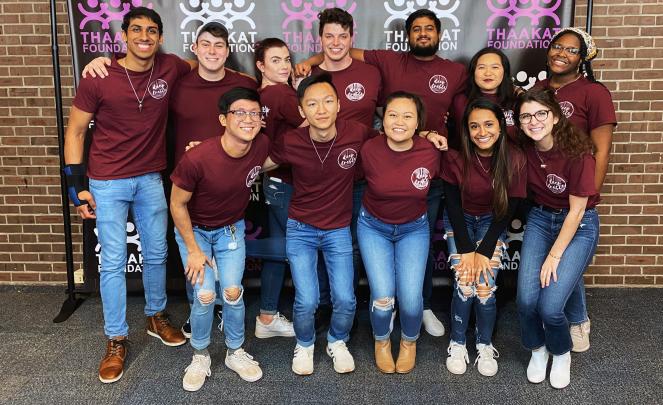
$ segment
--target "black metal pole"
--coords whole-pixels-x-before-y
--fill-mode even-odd
[[[63,219],[65,242],[65,254],[67,273],[67,288],[66,292],[68,296],[62,306],[60,311],[52,322],[59,323],[67,320],[83,301],[82,299],[76,297],[75,288],[73,250],[69,204],[65,179],[63,174],[64,162],[64,130],[62,100],[62,94],[60,76],[59,51],[57,33],[56,0],[50,0],[53,75],[54,83],[56,111],[56,116],[60,164],[60,179]]]
[[[588,0],[587,9],[586,29],[585,31],[589,34],[591,35],[592,22],[593,8],[593,0]]]

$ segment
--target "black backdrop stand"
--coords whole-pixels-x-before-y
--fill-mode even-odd
[[[66,186],[65,178],[63,174],[64,162],[64,128],[63,119],[62,96],[60,76],[59,49],[57,35],[56,4],[54,0],[50,0],[52,51],[53,75],[54,81],[56,112],[57,127],[60,163],[60,178],[63,219],[65,242],[65,252],[67,275],[67,298],[62,305],[59,313],[53,320],[54,323],[65,322],[83,302],[83,298],[77,298],[74,279],[74,266],[70,211],[69,210],[69,201]]]

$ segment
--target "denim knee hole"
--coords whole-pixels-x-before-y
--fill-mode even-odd
[[[377,310],[393,312],[394,304],[395,306],[395,301],[394,297],[383,297],[385,298],[380,298],[373,301],[371,309],[373,311],[377,309]]]
[[[242,298],[243,294],[243,289],[239,286],[229,287],[224,289],[224,302],[230,305],[235,305],[239,303]]]
[[[199,290],[197,294],[197,298],[200,303],[204,306],[208,306],[214,303],[216,298],[216,294],[215,291],[205,290]]]

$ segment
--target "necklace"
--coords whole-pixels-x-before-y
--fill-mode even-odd
[[[148,90],[152,75],[154,67],[154,60],[153,62],[150,73],[144,93],[142,98],[139,99],[136,90],[133,85],[127,70],[126,66],[126,62],[125,60],[124,70],[132,90],[138,103],[139,112],[142,112],[143,102],[146,96]]]
[[[544,160],[543,160],[535,146],[534,149],[537,156],[540,162],[540,167],[544,169],[547,167],[547,166]]]
[[[481,168],[485,174],[488,174],[489,172],[489,170],[486,170],[482,164],[480,159],[479,156],[475,150],[474,153]]]
[[[324,163],[327,159],[334,145],[337,134],[336,134],[332,140],[331,144],[326,154],[325,154],[324,158],[321,158],[317,148],[312,138],[309,137],[309,138],[318,158],[321,164],[321,166],[324,166]]]
[[[558,91],[562,89],[562,88],[575,82],[581,78],[582,76],[582,74],[578,73],[577,77],[573,80],[567,83],[563,84],[559,87],[554,90],[555,95],[557,95]]]

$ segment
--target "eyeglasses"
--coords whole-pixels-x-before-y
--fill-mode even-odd
[[[260,111],[255,111],[235,110],[230,110],[226,113],[234,114],[237,118],[241,120],[248,116],[251,120],[256,121],[264,119],[264,113]]]
[[[542,122],[546,120],[551,110],[541,110],[534,113],[535,114],[524,113],[519,115],[519,120],[521,124],[528,124],[532,121],[532,117],[536,118],[537,121]]]
[[[553,50],[557,52],[555,53],[560,53],[563,51],[570,55],[576,56],[580,54],[580,49],[575,47],[565,47],[559,44],[555,43],[551,46],[552,51]]]

